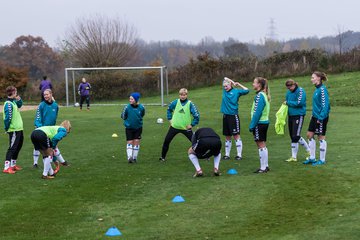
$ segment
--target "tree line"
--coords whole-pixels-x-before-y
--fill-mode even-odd
[[[86,19],[80,19],[68,30],[66,35],[56,48],[51,48],[42,37],[26,36],[18,36],[11,45],[0,46],[0,85],[2,90],[8,85],[15,85],[27,99],[38,99],[38,84],[43,75],[49,76],[53,81],[59,99],[64,98],[64,67],[158,66],[163,65],[168,66],[169,72],[170,89],[179,87],[208,85],[225,75],[248,79],[258,75],[269,77],[280,77],[307,74],[315,69],[327,72],[334,72],[359,70],[359,57],[360,33],[349,31],[339,31],[336,36],[320,38],[312,37],[292,40],[284,42],[267,39],[260,43],[244,43],[232,38],[219,42],[207,36],[197,44],[192,44],[179,41],[153,42],[146,42],[140,39],[135,28],[129,24],[118,19],[112,19],[102,16],[96,16]],[[107,85],[122,87],[123,83],[118,79],[125,79],[128,87],[134,77],[127,74],[114,74],[96,73],[96,80],[92,85],[99,84],[98,98],[102,99],[111,93],[111,88],[106,88]],[[157,74],[146,72],[145,77],[150,79],[144,86],[150,95],[153,88],[158,88],[158,78]],[[127,90],[124,86],[120,91],[126,94]],[[0,97],[5,97],[2,91]]]

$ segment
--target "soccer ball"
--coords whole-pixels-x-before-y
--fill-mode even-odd
[[[75,107],[79,107],[80,105],[77,101],[74,105]]]
[[[164,122],[162,118],[158,118],[157,120],[157,124],[163,124],[163,122]]]

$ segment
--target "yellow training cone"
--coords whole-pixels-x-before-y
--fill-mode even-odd
[[[111,135],[113,136],[111,137],[117,137],[119,136],[115,133]]]

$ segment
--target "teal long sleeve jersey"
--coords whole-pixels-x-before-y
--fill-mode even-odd
[[[145,114],[145,109],[143,105],[141,104],[136,105],[136,106],[129,104],[125,106],[121,114],[121,117],[124,121],[124,125],[126,128],[135,129],[141,128],[143,125],[143,118]]]
[[[306,94],[303,88],[297,86],[293,91],[288,90],[286,94],[286,103],[288,106],[288,115],[291,116],[302,116],[306,115]]]
[[[328,117],[330,112],[330,104],[329,95],[326,87],[322,84],[318,85],[316,88],[313,95],[312,104],[312,116],[321,121]]]

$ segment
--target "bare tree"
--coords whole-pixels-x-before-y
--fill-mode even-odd
[[[82,67],[100,67],[125,66],[130,63],[137,53],[137,32],[135,28],[127,23],[117,18],[111,19],[104,16],[97,15],[93,17],[78,19],[73,27],[71,27],[67,33],[65,39],[62,44],[62,49],[67,52],[67,55],[71,58],[71,62]]]

